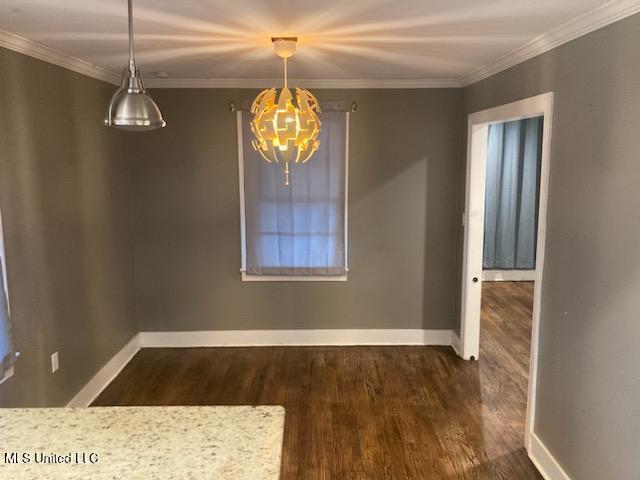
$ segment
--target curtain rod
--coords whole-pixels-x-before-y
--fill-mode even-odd
[[[356,112],[358,107],[356,102],[352,102],[349,109],[345,107],[345,102],[341,101],[329,101],[325,102],[320,102],[323,111],[333,111]],[[250,111],[250,107],[251,103],[247,101],[242,102],[242,106],[238,106],[232,99],[229,103],[229,111],[232,112],[246,111]]]

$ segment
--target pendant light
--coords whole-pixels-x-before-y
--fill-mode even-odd
[[[151,97],[145,91],[140,73],[136,66],[134,55],[133,24],[133,17],[132,0],[128,0],[129,55],[129,65],[124,69],[121,86],[114,94],[110,101],[104,123],[107,126],[130,131],[146,131],[164,127],[166,124],[158,107]]]
[[[272,88],[262,91],[253,102],[251,109],[253,116],[251,127],[254,137],[251,145],[269,163],[285,162],[285,185],[289,185],[289,163],[303,163],[308,161],[317,150],[320,143],[318,139],[321,123],[318,115],[321,111],[319,102],[308,90],[301,88],[289,89],[287,75],[287,60],[295,53],[297,37],[277,37],[272,39],[276,53],[284,61],[284,85],[282,89]]]

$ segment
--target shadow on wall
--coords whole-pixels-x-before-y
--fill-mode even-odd
[[[496,76],[465,89],[466,111],[475,111],[549,91],[555,91],[554,127],[551,151],[549,205],[540,333],[539,368],[535,432],[573,478],[631,478],[640,468],[637,453],[637,422],[629,421],[638,404],[637,371],[637,346],[640,341],[640,331],[637,327],[638,295],[640,284],[640,258],[636,253],[640,233],[636,211],[640,201],[638,155],[640,144],[637,94],[638,61],[635,52],[639,16],[635,15],[530,60]],[[592,439],[605,437],[611,440],[609,448],[603,449]]]
[[[7,406],[17,403],[19,397],[46,399],[46,387],[41,365],[46,365],[46,351],[50,348],[45,339],[50,335],[46,323],[36,319],[40,317],[36,305],[43,305],[46,312],[51,305],[49,289],[41,281],[30,284],[27,278],[37,278],[34,265],[44,260],[43,219],[38,207],[41,203],[39,198],[40,192],[32,186],[35,168],[31,159],[37,156],[39,147],[45,146],[32,140],[33,131],[22,126],[34,125],[36,114],[23,102],[14,100],[25,98],[17,93],[29,84],[29,73],[16,56],[9,56],[5,54],[2,58],[1,79],[5,88],[0,89],[3,107],[0,111],[0,134],[2,138],[0,145],[4,153],[0,157],[1,205],[3,212],[9,298],[11,306],[13,332],[16,349],[22,353],[15,368],[18,374],[0,386],[0,405]],[[28,378],[19,372],[30,372]],[[14,275],[19,268],[22,275]]]
[[[135,145],[139,153],[133,167],[135,190],[136,286],[139,322],[143,330],[367,328],[452,328],[455,251],[455,208],[460,90],[318,90],[313,92],[322,100],[344,99],[357,102],[360,110],[352,115],[350,124],[349,281],[328,283],[240,282],[240,256],[238,184],[235,118],[225,109],[230,98],[240,102],[256,94],[253,90],[158,90],[154,92],[170,127],[147,135]]]
[[[16,375],[0,387],[0,405],[41,406],[63,405],[136,330],[133,320],[132,257],[130,253],[130,223],[128,217],[127,160],[123,133],[107,131],[102,124],[103,108],[109,97],[111,86],[12,52],[1,51],[0,56],[0,80],[3,106],[0,121],[0,165],[1,171],[0,197],[4,216],[10,296],[16,346],[22,354],[16,366]],[[59,350],[61,369],[51,375],[49,355]]]
[[[636,351],[640,333],[636,320],[639,306],[637,293],[640,287],[640,261],[637,254],[638,224],[628,219],[636,217],[640,202],[638,156],[640,145],[636,132],[640,129],[637,104],[628,100],[638,95],[635,83],[621,80],[629,77],[629,58],[625,53],[625,45],[600,45],[600,52],[589,52],[575,58],[576,73],[583,73],[591,82],[569,82],[556,72],[556,112],[554,136],[557,140],[552,147],[550,198],[545,279],[541,317],[540,369],[542,373],[538,388],[539,416],[546,420],[536,422],[536,429],[551,451],[568,460],[574,452],[567,452],[567,443],[582,448],[586,438],[594,438],[607,431],[615,433],[622,448],[609,449],[607,456],[599,461],[599,469],[614,478],[627,478],[624,469],[634,455],[634,440],[623,412],[632,412],[640,397],[630,388],[628,368],[633,362],[624,352]],[[563,421],[551,421],[565,390],[572,391],[571,409],[562,409]],[[578,412],[596,412],[604,409],[621,413],[614,418],[602,414],[599,421],[588,422],[580,421]],[[584,72],[582,65],[591,64],[593,55],[599,59],[597,68],[603,75]],[[568,66],[561,66],[561,59],[555,58],[556,64],[544,63],[562,73]],[[575,456],[566,465],[585,465]],[[571,470],[577,478],[580,472],[575,467]]]

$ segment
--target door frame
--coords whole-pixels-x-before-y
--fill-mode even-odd
[[[536,396],[541,296],[545,247],[551,139],[552,135],[554,92],[548,92],[543,94],[473,113],[468,116],[466,187],[465,210],[463,216],[464,233],[460,336],[460,356],[467,360],[479,358],[481,297],[482,289],[484,226],[486,167],[489,124],[498,123],[540,116],[544,117],[543,123],[538,221],[530,362],[526,420],[525,427],[525,446],[529,451],[533,429]]]

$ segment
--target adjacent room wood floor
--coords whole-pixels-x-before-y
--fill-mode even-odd
[[[537,479],[541,478],[527,457],[523,446],[533,285],[529,283],[490,282],[484,284],[481,350],[479,362],[462,362],[449,347],[287,347],[142,349],[93,405],[204,405],[279,404],[287,408],[282,470],[282,480],[326,480]]]

